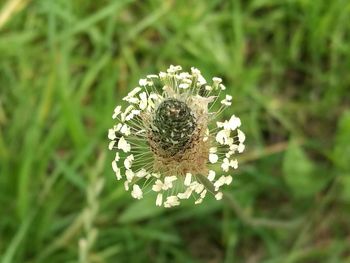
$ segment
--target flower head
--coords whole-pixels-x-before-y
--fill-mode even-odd
[[[181,200],[193,197],[195,204],[201,203],[208,192],[212,193],[218,201],[222,198],[221,187],[232,182],[231,171],[238,168],[238,162],[233,156],[244,151],[245,134],[239,129],[241,122],[239,118],[233,115],[227,120],[219,121],[219,116],[232,104],[232,95],[223,94],[225,88],[221,78],[214,77],[211,83],[207,83],[199,70],[191,67],[191,72],[181,72],[181,67],[171,65],[166,72],[161,72],[157,75],[149,75],[139,81],[139,85],[122,99],[129,104],[123,111],[121,106],[116,107],[112,117],[118,122],[108,131],[109,149],[116,152],[112,167],[118,180],[124,180],[125,191],[131,191],[131,196],[139,200],[148,192],[156,192],[156,206],[172,207],[179,205]],[[212,185],[212,190],[207,188],[201,179],[205,177]]]

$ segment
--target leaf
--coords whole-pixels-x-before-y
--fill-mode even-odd
[[[340,195],[343,200],[350,203],[350,111],[345,111],[342,115],[338,122],[334,148],[332,154],[333,162],[338,169],[341,175],[340,174],[339,182],[341,186],[341,191]]]
[[[335,145],[333,151],[332,158],[335,165],[339,168],[343,170],[350,171],[350,111],[345,111],[338,122],[338,124],[335,141]]]
[[[341,175],[339,183],[340,183],[341,187],[341,191],[340,196],[342,200],[346,202],[350,202],[350,173],[346,174]]]
[[[119,222],[122,223],[130,223],[135,222],[154,217],[164,212],[164,208],[163,207],[159,207],[155,205],[155,199],[153,195],[149,194],[142,199],[140,200],[133,200],[133,201],[129,207],[123,212],[119,218]]]
[[[314,165],[310,159],[306,155],[302,149],[295,141],[291,141],[285,154],[283,162],[283,170],[284,178],[287,184],[293,192],[297,197],[309,197],[315,194],[319,190],[320,186],[318,179],[314,174],[315,170],[316,170]]]

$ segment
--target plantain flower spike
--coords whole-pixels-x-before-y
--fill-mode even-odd
[[[185,199],[193,199],[195,204],[200,204],[209,191],[218,200],[222,199],[221,186],[232,184],[232,171],[238,168],[238,163],[234,154],[244,152],[245,134],[238,128],[242,125],[240,119],[234,115],[223,121],[218,121],[219,117],[232,103],[232,95],[224,94],[225,88],[220,78],[215,77],[208,83],[197,69],[192,67],[190,72],[182,72],[181,66],[175,66],[171,65],[166,72],[161,72],[157,75],[149,75],[145,78],[139,80],[139,86],[135,88],[123,99],[127,105],[124,109],[118,105],[115,109],[112,117],[117,123],[108,131],[109,149],[115,152],[115,156],[112,162],[112,167],[117,179],[123,181],[125,190],[131,192],[131,196],[136,199],[142,199],[146,193],[154,192],[156,206],[172,207],[180,205],[181,201]]]

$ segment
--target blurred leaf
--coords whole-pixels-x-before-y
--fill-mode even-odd
[[[343,200],[347,202],[350,202],[350,174],[345,174],[341,176],[340,181],[339,181],[342,188],[341,195],[340,195]]]
[[[130,223],[154,217],[164,212],[164,208],[155,206],[155,198],[151,194],[147,194],[143,199],[139,200],[134,200],[132,201],[130,206],[123,212],[119,218],[119,222],[122,223]]]
[[[156,228],[142,227],[143,228],[138,228],[134,230],[138,235],[144,237],[145,239],[152,240],[156,240],[161,242],[170,243],[178,243],[180,242],[180,238],[174,233],[168,233],[161,231],[160,230]]]
[[[335,141],[335,146],[333,152],[333,160],[336,166],[347,171],[350,171],[350,139],[349,141],[350,135],[350,111],[345,111],[338,122],[338,126]]]
[[[318,191],[319,185],[313,175],[315,171],[314,165],[308,158],[302,149],[295,141],[291,141],[284,157],[283,164],[283,170],[284,178],[287,184],[293,192],[297,197],[307,197],[311,196]]]

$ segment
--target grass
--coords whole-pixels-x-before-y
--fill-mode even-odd
[[[120,0],[116,1],[66,0],[5,0],[0,3],[0,259],[2,263],[19,262],[309,262],[350,262],[350,211],[350,110],[350,26],[348,22],[350,5],[348,1],[299,0],[201,1]],[[110,164],[113,157],[107,149],[107,129],[113,125],[111,115],[115,106],[141,76],[167,69],[168,64],[181,64],[183,68],[198,67],[206,77],[221,76],[234,98],[233,112],[241,117],[247,140],[247,152],[240,157],[241,164],[224,202],[217,202],[210,197],[202,206],[186,206],[170,210],[156,208],[151,200],[134,201],[115,180]]]

